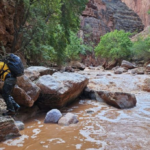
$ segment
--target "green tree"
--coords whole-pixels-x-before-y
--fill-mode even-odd
[[[12,48],[12,52],[15,52],[16,50],[21,51],[25,54],[27,58],[38,62],[44,58],[53,61],[57,61],[58,64],[61,64],[63,60],[65,53],[66,46],[70,43],[70,31],[77,32],[79,28],[80,19],[79,18],[86,5],[87,0],[76,0],[78,1],[70,0],[34,0],[16,0],[15,3],[15,10],[14,25],[15,29],[14,36],[14,40]],[[22,5],[22,10],[23,14],[20,18],[18,26],[18,22],[17,17],[20,12],[18,8]],[[20,49],[17,49],[16,46],[19,42],[21,46]]]
[[[71,31],[70,36],[70,42],[67,46],[65,52],[65,54],[68,60],[78,60],[80,59],[79,55],[80,57],[80,54],[86,54],[87,51],[91,51],[92,49],[92,47],[88,46],[84,44],[83,45],[83,40],[78,37],[75,33]]]
[[[133,43],[132,50],[131,48],[134,58],[135,58],[147,60],[150,60],[150,37],[149,36],[146,38],[139,37],[137,40],[138,41],[133,42]]]
[[[115,30],[112,32],[110,32],[101,37],[101,39],[100,43],[96,46],[95,51],[97,56],[101,56],[101,57],[114,60],[123,59],[127,59],[131,54],[131,49],[132,43],[130,39],[129,40],[129,36],[132,35],[128,32],[126,32],[123,30],[117,31],[119,30]]]

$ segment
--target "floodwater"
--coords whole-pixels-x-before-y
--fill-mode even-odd
[[[78,124],[67,126],[61,126],[57,124],[44,124],[44,114],[41,114],[25,122],[25,129],[21,132],[22,136],[12,140],[8,140],[0,144],[0,150],[65,150],[149,150],[150,144],[150,93],[142,91],[141,86],[145,78],[148,78],[148,75],[138,75],[132,76],[131,74],[113,75],[107,72],[97,75],[97,71],[88,71],[83,73],[90,75],[90,82],[88,86],[94,89],[116,91],[121,91],[133,93],[135,94],[137,99],[137,103],[136,107],[129,109],[125,109],[121,110],[108,105],[103,102],[92,100],[82,99],[63,109],[60,111],[63,113],[71,112],[77,115],[79,120]]]

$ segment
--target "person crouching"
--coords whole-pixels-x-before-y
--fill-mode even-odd
[[[15,115],[15,113],[19,110],[20,106],[16,103],[11,95],[11,93],[17,81],[17,78],[14,76],[13,75],[10,71],[7,65],[8,64],[3,63],[5,62],[0,62],[0,79],[5,82],[4,83],[2,90],[2,96],[7,106],[7,110],[9,111],[6,111],[8,112],[1,114],[5,116],[6,115]]]

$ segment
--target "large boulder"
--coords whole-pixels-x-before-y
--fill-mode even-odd
[[[101,98],[108,104],[115,107],[122,109],[129,108],[131,108],[135,106],[137,101],[136,102],[136,98],[134,94],[119,92],[115,92],[101,91],[97,91],[97,93],[100,97]]]
[[[19,129],[18,128],[15,124],[14,120],[10,117],[0,117],[0,143],[1,141],[5,141],[5,140],[20,136],[22,135],[19,133]]]
[[[17,78],[17,83],[14,88],[12,94],[12,95],[17,103],[21,105],[29,107],[33,106],[34,102],[38,99],[40,92],[40,88],[27,77],[24,75],[22,76]],[[1,93],[2,91],[1,92],[4,82],[0,82],[0,89]]]
[[[55,108],[59,108],[64,106],[68,103],[76,99],[80,94],[86,86],[88,83],[88,78],[82,75],[75,73],[71,73],[65,72],[63,73],[57,72],[52,75],[46,75],[42,76],[37,80],[36,84],[40,87],[41,91],[41,93],[37,103],[40,108],[48,109]]]
[[[18,104],[23,105],[29,107],[33,106],[34,102],[38,99],[40,92],[40,88],[28,78],[25,75],[20,77],[17,80],[17,87],[16,85],[13,91],[13,96],[15,100]]]

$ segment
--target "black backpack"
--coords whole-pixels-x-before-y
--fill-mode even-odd
[[[24,74],[24,67],[22,62],[20,58],[19,56],[18,58],[18,56],[11,53],[12,54],[10,54],[7,56],[2,60],[4,63],[4,65],[7,64],[10,71],[13,76],[18,77]],[[2,74],[8,70],[4,70],[1,74]],[[4,69],[4,66],[3,67]]]

